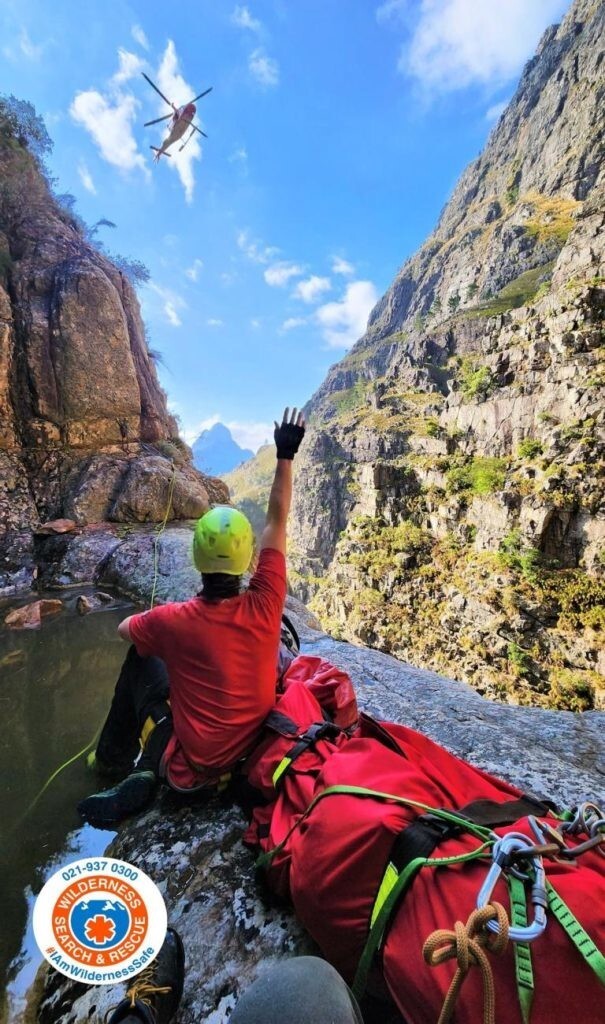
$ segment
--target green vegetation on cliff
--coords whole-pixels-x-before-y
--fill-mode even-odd
[[[275,471],[275,446],[265,445],[259,449],[255,457],[222,477],[228,487],[232,504],[239,509],[249,518],[258,539],[265,523],[268,496]]]
[[[510,702],[582,710],[604,705],[605,691],[604,678],[588,666],[574,665],[573,651],[580,650],[595,658],[605,639],[605,580],[588,577],[582,570],[555,569],[534,549],[525,546],[515,530],[503,539],[500,552],[478,551],[449,534],[440,540],[410,520],[388,527],[379,518],[366,517],[352,519],[338,544],[336,557],[328,575],[321,581],[310,605],[328,627],[343,639],[357,640],[454,677],[467,676],[481,693]],[[549,632],[535,627],[548,622]]]

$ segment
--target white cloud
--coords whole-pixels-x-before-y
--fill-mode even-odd
[[[255,32],[260,32],[262,28],[261,22],[252,16],[247,6],[243,5],[237,5],[234,9],[231,15],[231,23],[237,27]]]
[[[182,322],[177,312],[173,303],[169,301],[167,301],[164,306],[164,310],[168,320],[173,326],[177,327],[182,325]]]
[[[220,327],[224,325],[223,319],[218,318],[208,318],[206,322],[208,327]]]
[[[286,332],[297,328],[307,323],[306,318],[296,317],[290,317],[284,321],[281,327],[281,332]]]
[[[298,265],[284,261],[281,261],[267,268],[264,272],[264,279],[267,284],[273,287],[283,287],[288,283],[291,278],[298,276],[304,273],[303,268]]]
[[[293,297],[300,299],[306,303],[312,303],[318,300],[323,293],[331,289],[331,282],[329,278],[312,275],[307,279],[298,283],[293,293]]]
[[[240,146],[234,150],[228,159],[230,163],[239,163],[243,165],[247,165],[248,155],[245,146]]]
[[[191,266],[185,270],[186,276],[191,280],[195,282],[198,280],[199,273],[203,268],[203,261],[198,258],[196,258]]]
[[[336,256],[333,257],[332,270],[333,273],[345,276],[349,276],[355,273],[355,267],[350,262],[340,257]]]
[[[474,82],[496,86],[517,75],[524,62],[534,50],[545,28],[565,10],[568,0],[509,0],[499,5],[496,14],[492,0],[421,0],[419,18],[413,29],[410,42],[403,47],[399,62],[399,70],[415,78],[430,90],[445,92],[463,88]],[[395,10],[398,5],[386,5]]]
[[[323,336],[330,348],[349,348],[365,331],[369,314],[378,299],[376,288],[371,281],[356,281],[348,284],[342,300],[328,303],[320,307],[314,315],[322,330]]]
[[[183,429],[183,437],[187,443],[192,444],[203,431],[209,429],[217,423],[221,422],[229,429],[237,443],[242,447],[252,450],[256,452],[260,446],[270,441],[273,436],[273,424],[268,422],[250,421],[227,421],[217,413]]]
[[[188,308],[185,300],[177,293],[170,289],[150,281],[146,286],[162,300],[162,306],[164,314],[167,320],[172,326],[177,327],[181,326],[182,322],[178,311]]]
[[[507,100],[495,104],[489,107],[485,115],[485,120],[491,123],[496,122],[500,117],[506,108],[509,101]]]
[[[379,22],[387,21],[394,18],[401,18],[408,7],[408,0],[386,0],[376,9],[376,17]]]
[[[23,56],[32,61],[38,61],[42,55],[45,47],[45,43],[39,44],[34,44],[25,28],[22,28],[19,39],[19,48]]]
[[[251,239],[248,230],[240,230],[237,235],[237,246],[251,262],[262,264],[267,264],[278,255],[279,251],[276,247],[266,246],[261,242]]]
[[[258,48],[250,54],[248,64],[249,70],[255,79],[262,85],[266,87],[272,87],[277,85],[279,81],[279,63],[273,58],[268,56],[262,48]]]
[[[261,320],[257,318],[252,318],[250,321],[250,327],[255,330],[256,330],[260,329],[261,325]]]
[[[145,66],[145,62],[137,55],[121,47],[118,50],[119,68],[112,78],[112,82],[117,85],[120,85],[131,79],[140,73]]]
[[[157,74],[157,83],[162,92],[173,102],[177,105],[183,105],[192,99],[196,94],[196,90],[186,82],[180,73],[179,66],[179,61],[173,40],[168,40]],[[197,131],[191,140],[183,151],[179,152],[179,143],[170,148],[171,157],[167,161],[170,168],[178,173],[185,192],[185,196],[188,203],[192,202],[195,183],[193,163],[203,155]],[[160,113],[167,113],[166,105],[160,101],[157,108]]]
[[[81,160],[78,165],[77,170],[81,181],[85,189],[95,196],[97,192],[93,179],[85,162]]]
[[[92,137],[104,159],[109,163],[122,171],[129,171],[138,167],[148,173],[144,159],[138,148],[132,130],[139,104],[133,95],[118,93],[113,97],[108,97],[95,90],[77,93],[70,107],[70,114],[74,121],[84,127]]]
[[[143,49],[148,50],[150,49],[149,42],[143,29],[140,25],[136,24],[131,27],[131,34],[133,38]]]
[[[271,441],[273,437],[274,424],[268,422],[248,421],[228,421],[227,425],[237,443],[242,447],[250,449],[256,452],[260,446],[265,444]]]

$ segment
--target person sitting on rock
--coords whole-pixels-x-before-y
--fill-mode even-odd
[[[121,638],[131,643],[92,762],[102,773],[127,776],[116,787],[85,798],[77,807],[83,820],[105,829],[149,805],[160,779],[179,792],[209,791],[224,788],[235,765],[249,753],[275,700],[277,660],[282,612],[286,594],[286,530],[292,495],[292,461],[306,432],[303,414],[286,409],[281,425],[275,424],[277,459],[257,568],[246,590],[242,590],[242,577],[252,559],[254,543],[252,529],[244,514],[229,506],[214,507],[197,522],[193,543],[194,562],[202,575],[203,591],[189,601],[170,603],[127,618],[117,627]]]

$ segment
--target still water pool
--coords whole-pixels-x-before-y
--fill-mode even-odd
[[[0,990],[5,996],[0,998],[0,1019],[17,1022],[25,1006],[25,994],[42,962],[31,932],[32,901],[47,877],[59,866],[79,857],[100,855],[111,841],[112,833],[81,825],[75,807],[80,799],[103,784],[86,769],[83,756],[63,771],[34,804],[37,795],[53,771],[89,743],[102,723],[126,649],[115,629],[131,608],[125,603],[81,617],[75,611],[76,593],[65,599],[65,610],[33,631],[11,631],[0,625],[0,913]],[[11,606],[0,606],[0,623]]]

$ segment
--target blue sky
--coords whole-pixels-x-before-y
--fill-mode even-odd
[[[90,224],[105,216],[118,226],[102,233],[108,248],[144,261],[152,279],[139,293],[152,347],[162,353],[161,379],[188,440],[217,418],[228,424],[241,444],[255,448],[270,435],[270,423],[286,403],[303,405],[330,367],[363,332],[369,310],[391,281],[401,263],[424,241],[464,166],[478,154],[545,28],[564,13],[568,0],[499,0],[496,16],[493,0],[314,0],[183,0],[179,3],[109,0],[4,0],[0,9],[1,91],[32,101],[44,118],[56,145],[49,164],[61,190],[75,194],[79,212]],[[144,69],[179,104],[211,85],[214,91],[198,105],[198,121],[210,137],[153,166],[149,146],[162,139],[163,124],[146,129],[142,123],[167,111],[140,74]]]

